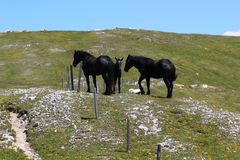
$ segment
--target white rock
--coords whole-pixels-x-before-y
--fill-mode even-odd
[[[142,129],[146,132],[150,129],[143,124],[142,124],[137,127],[141,129]]]
[[[135,89],[131,88],[130,90],[129,88],[129,93],[134,94],[140,93],[142,91],[139,89]]]
[[[30,96],[29,99],[31,100],[33,100],[37,97],[35,96]]]

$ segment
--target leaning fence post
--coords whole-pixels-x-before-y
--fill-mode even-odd
[[[69,77],[69,67],[67,65],[66,69],[67,75],[67,90],[70,90]]]
[[[98,83],[97,81],[96,84],[97,93],[100,93],[100,85],[99,87],[100,82]]]
[[[82,81],[82,90],[84,90],[84,83]]]
[[[64,81],[62,76],[61,81],[61,90],[65,89],[64,88]]]
[[[71,66],[70,64],[70,90],[74,90],[73,76],[72,64]]]
[[[98,106],[97,100],[96,89],[97,88],[93,87],[94,99],[95,113],[96,119],[100,118],[99,117]]]
[[[82,74],[82,62],[81,60],[79,67],[79,71],[78,84],[77,92],[80,92],[80,87]]]
[[[157,160],[160,160],[161,156],[161,144],[158,144],[157,147]]]
[[[127,152],[130,152],[130,121],[131,120],[127,119]]]

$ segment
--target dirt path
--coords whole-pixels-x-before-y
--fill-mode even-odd
[[[17,118],[18,114],[14,113],[10,113],[10,122],[12,125],[12,131],[13,129],[16,133],[16,141],[14,145],[19,149],[23,151],[26,156],[30,159],[35,160],[40,160],[40,159],[36,153],[34,153],[33,149],[32,149],[27,141],[26,142],[27,138],[26,135],[24,131],[26,130],[26,124],[25,124],[20,120],[22,119]]]

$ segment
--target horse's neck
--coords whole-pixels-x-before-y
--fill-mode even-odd
[[[133,66],[134,66],[138,69],[140,69],[142,65],[142,61],[138,59],[135,59],[131,62],[133,62]]]
[[[88,61],[89,60],[91,59],[92,61],[94,59],[95,61],[96,57],[90,54],[85,54],[84,57],[84,59]]]
[[[120,70],[120,66],[117,62],[115,65],[115,70]]]

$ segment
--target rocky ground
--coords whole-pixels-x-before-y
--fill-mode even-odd
[[[150,101],[146,101],[144,105],[136,104],[133,105],[127,110],[127,114],[133,124],[134,122],[136,126],[138,127],[134,129],[134,132],[136,136],[143,135],[147,135],[156,134],[162,130],[161,127],[162,120],[158,118],[160,116],[160,118],[162,114],[164,114],[162,110],[160,109],[159,110],[158,112],[154,112],[154,109],[159,108],[162,108],[162,106],[156,105],[153,101],[149,100]],[[157,115],[159,116],[156,116]]]
[[[0,109],[0,127],[1,125],[0,130],[0,147],[2,146],[6,147],[10,147],[12,144],[14,140],[14,136],[9,126],[10,125],[9,122],[9,117],[7,113],[7,111],[1,111]]]
[[[76,94],[76,92],[72,92],[45,88],[31,88],[29,89],[0,90],[0,96],[19,96],[18,104],[12,104],[12,107],[17,107],[21,103],[31,102],[32,106],[30,110],[22,115],[21,120],[28,125],[26,125],[26,129],[30,129],[36,132],[49,131],[58,132],[59,129],[71,129],[71,135],[68,141],[72,148],[79,147],[88,147],[93,142],[108,142],[114,145],[123,144],[125,140],[113,130],[95,129],[95,124],[89,121],[91,120],[78,118],[81,113],[77,112],[79,106],[81,106],[83,110],[89,110],[88,102],[85,100],[93,97],[93,94],[82,92],[80,94]],[[128,105],[130,100],[128,95],[121,95],[119,99],[116,99],[122,104],[127,106],[124,112],[130,120],[134,127],[133,130],[135,136],[144,136],[160,134],[162,130],[163,119],[164,111],[164,107],[151,100]],[[189,114],[200,114],[203,124],[212,123],[218,125],[219,131],[226,133],[230,138],[240,139],[240,114],[222,110],[213,109],[204,102],[200,102],[189,97],[185,99],[178,99],[181,105],[176,106],[176,108],[180,109]],[[0,147],[10,147],[16,142],[16,137],[9,127],[12,123],[8,111],[0,110]],[[181,151],[190,150],[194,148],[194,145],[174,140],[169,134],[159,143],[162,145],[162,149],[170,153]],[[112,97],[109,98],[111,102],[117,101]],[[107,111],[105,111],[104,116],[111,114]],[[194,158],[197,159],[205,159],[203,158]]]
[[[238,139],[240,138],[240,114],[222,110],[223,109],[217,110],[215,110],[208,106],[206,103],[197,101],[198,100],[193,100],[190,96],[189,98],[180,100],[178,101],[185,102],[185,104],[179,106],[179,108],[190,114],[200,114],[202,119],[202,123],[214,123],[218,125],[219,130],[223,131],[225,133],[229,136]]]

